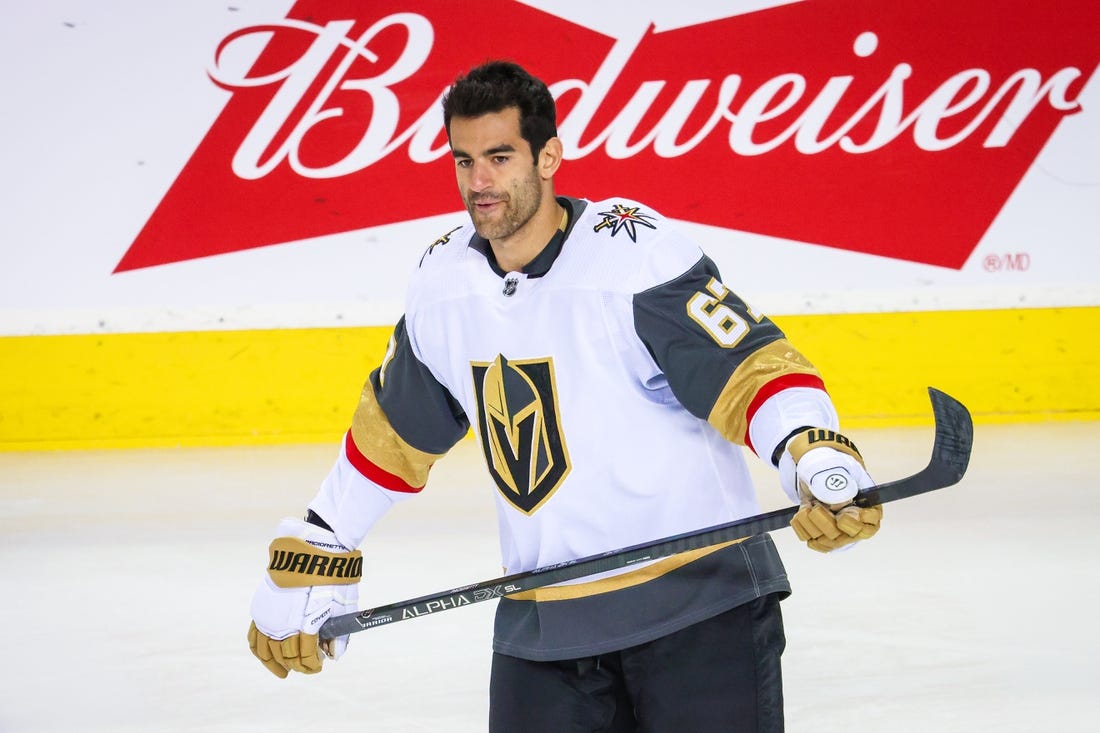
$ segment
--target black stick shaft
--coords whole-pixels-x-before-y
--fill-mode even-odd
[[[321,639],[333,638],[375,627],[406,620],[587,576],[777,530],[788,526],[798,507],[788,507],[700,530],[460,587],[437,593],[334,617],[324,623],[319,633]],[[909,477],[871,487],[860,492],[854,501],[858,506],[870,506],[909,497],[955,484],[962,478],[968,465],[973,439],[973,428],[970,414],[962,404],[939,390],[929,388],[935,422],[935,436],[931,459],[927,467]]]

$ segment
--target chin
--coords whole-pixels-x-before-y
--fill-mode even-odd
[[[506,238],[514,234],[515,229],[507,229],[497,224],[475,220],[473,222],[477,234],[483,238],[489,240],[497,240]]]

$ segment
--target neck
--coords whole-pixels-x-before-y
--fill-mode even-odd
[[[506,239],[490,240],[492,251],[499,267],[506,271],[520,271],[540,253],[553,237],[556,231],[564,227],[567,220],[566,210],[552,197],[547,205],[543,205],[527,225]]]

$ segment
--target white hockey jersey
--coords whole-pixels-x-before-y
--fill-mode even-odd
[[[339,463],[310,508],[354,545],[391,501],[420,491],[431,464],[473,427],[495,489],[504,570],[511,574],[728,522],[760,511],[740,446],[749,444],[767,460],[789,432],[806,424],[826,425],[836,420],[818,375],[772,322],[752,310],[725,285],[712,261],[670,222],[638,202],[619,199],[596,202],[561,197],[569,223],[522,272],[502,272],[489,246],[470,226],[457,228],[431,245],[410,281],[405,311],[382,365],[370,376]],[[560,659],[598,654],[653,639],[767,593],[789,593],[786,576],[769,537],[765,536],[662,560],[644,567],[503,599],[498,606],[495,650],[530,659]],[[769,413],[767,430],[749,430],[757,409],[781,392],[804,395],[812,421]],[[766,434],[766,446],[752,446],[749,435]]]

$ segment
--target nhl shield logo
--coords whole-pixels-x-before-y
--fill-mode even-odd
[[[556,491],[570,470],[568,453],[560,427],[552,359],[510,361],[499,355],[492,363],[472,363],[479,427],[478,432],[489,470],[504,498],[523,513],[532,514]]]

